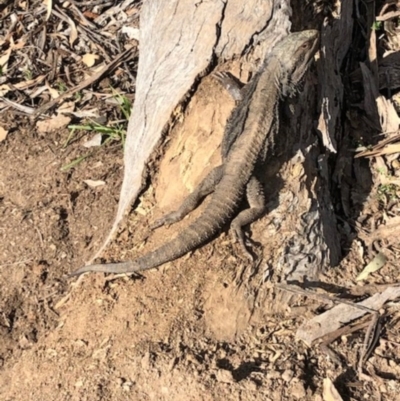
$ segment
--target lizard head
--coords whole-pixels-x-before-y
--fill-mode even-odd
[[[283,95],[286,96],[294,92],[297,86],[301,81],[318,48],[319,42],[319,34],[317,30],[307,30],[299,32],[291,33],[275,46],[273,53],[278,59],[281,65],[281,75],[279,78],[279,83]]]

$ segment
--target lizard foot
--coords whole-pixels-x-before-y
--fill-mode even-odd
[[[238,102],[242,100],[243,99],[243,95],[241,90],[244,85],[236,78],[232,75],[228,73],[224,72],[219,72],[219,71],[213,73],[213,77],[225,88],[236,102]]]
[[[156,220],[151,224],[150,225],[151,230],[153,230],[158,228],[162,226],[166,226],[168,227],[172,224],[180,220],[180,217],[177,212],[172,212]]]
[[[231,228],[231,235],[234,243],[238,242],[241,249],[243,253],[250,262],[254,262],[254,255],[249,251],[248,246],[253,246],[254,242],[249,238],[245,236],[244,232],[242,231],[241,227],[233,228]]]

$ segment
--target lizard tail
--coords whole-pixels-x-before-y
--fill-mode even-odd
[[[165,263],[176,259],[184,255],[190,251],[202,245],[213,237],[220,231],[222,227],[234,214],[237,206],[242,195],[241,193],[229,193],[222,200],[218,195],[212,198],[208,208],[191,224],[173,239],[162,246],[142,256],[131,261],[117,263],[89,265],[81,268],[70,274],[70,276],[77,276],[87,272],[122,273],[130,273],[147,270],[161,265]]]
[[[138,269],[134,269],[135,265],[135,261],[129,261],[127,262],[114,263],[106,264],[97,264],[85,266],[76,270],[68,275],[69,277],[78,276],[84,273],[89,272],[96,272],[113,273],[117,274],[118,273],[124,273],[138,271]]]

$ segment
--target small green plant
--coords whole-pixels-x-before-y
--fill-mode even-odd
[[[375,21],[372,26],[372,30],[373,30],[377,31],[381,29],[383,25],[382,21]]]
[[[380,186],[379,184],[377,191],[378,195],[381,200],[392,200],[399,199],[399,186],[395,184],[381,184]]]
[[[84,131],[95,132],[102,135],[102,142],[100,146],[104,146],[114,141],[120,141],[123,147],[125,146],[126,130],[122,126],[118,125],[112,127],[108,127],[93,121],[89,124],[81,125],[71,125],[67,127],[71,130],[66,141],[62,147],[65,148],[72,143],[76,135],[76,131]],[[68,171],[70,168],[75,167],[84,160],[93,154],[93,152],[84,155],[79,157],[61,168],[62,171]]]
[[[33,79],[33,75],[32,71],[28,69],[24,69],[23,72],[23,74],[26,80],[31,80]]]
[[[122,95],[115,90],[115,89],[111,87],[112,93],[113,91],[113,96],[118,102],[120,109],[121,112],[126,120],[129,120],[131,112],[132,106],[131,102],[130,101],[126,96]]]
[[[61,171],[65,172],[72,168],[76,166],[84,160],[90,156],[91,156],[91,153],[84,155],[77,158],[73,160],[73,161],[68,164],[61,167]]]
[[[83,93],[80,91],[79,91],[75,93],[74,96],[76,101],[80,101],[83,97]]]
[[[76,130],[81,130],[91,132],[100,133],[102,136],[102,142],[101,146],[107,145],[109,143],[113,141],[120,141],[124,147],[125,143],[126,131],[121,125],[111,126],[111,127],[100,124],[92,120],[89,124],[79,125],[69,125],[68,128],[72,131],[68,138],[64,146],[65,147],[69,145],[74,135]]]
[[[65,83],[63,82],[58,82],[56,85],[57,89],[60,94],[65,93],[67,91],[67,87]]]
[[[384,177],[388,177],[387,170],[386,168],[382,167],[379,168],[378,167],[376,171],[380,174],[386,176]]]
[[[123,119],[110,126],[106,126],[95,121],[90,121],[89,123],[80,125],[68,125],[70,133],[62,148],[65,148],[77,139],[76,134],[77,131],[81,131],[94,132],[101,135],[102,140],[101,147],[113,142],[121,142],[123,149],[125,145],[126,133],[125,127],[131,113],[131,103],[127,97],[120,94],[112,88],[111,89],[114,97],[118,103],[119,109],[123,117]],[[74,160],[61,168],[62,171],[66,171],[73,167],[74,167],[93,154],[92,152]]]

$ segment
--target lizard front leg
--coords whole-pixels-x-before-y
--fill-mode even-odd
[[[151,229],[155,229],[164,225],[170,225],[177,222],[181,220],[198,206],[205,197],[214,191],[215,187],[221,179],[223,172],[223,167],[222,165],[215,168],[208,174],[191,194],[184,200],[179,209],[168,214],[155,221],[151,226]]]
[[[226,89],[231,96],[236,102],[240,102],[243,98],[243,88],[246,86],[242,83],[235,77],[231,74],[226,72],[216,72],[212,74],[218,82]]]

